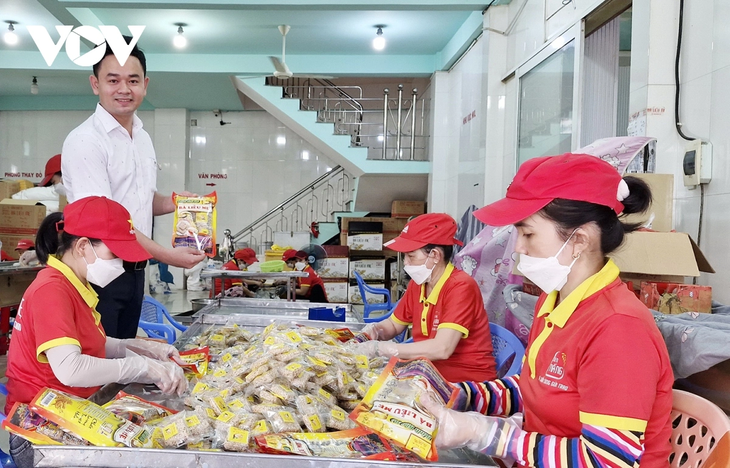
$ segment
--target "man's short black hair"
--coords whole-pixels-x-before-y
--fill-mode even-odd
[[[146,76],[146,59],[143,51],[135,44],[130,54],[130,57],[135,57],[139,60],[143,70],[143,77]],[[93,72],[95,77],[98,78],[98,73],[101,66],[101,62],[108,56],[113,54],[111,47],[105,42],[105,53],[101,60],[93,66]],[[130,36],[122,36],[127,44],[130,44],[133,38]]]

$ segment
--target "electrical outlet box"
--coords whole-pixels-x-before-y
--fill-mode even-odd
[[[693,140],[688,143],[683,160],[683,175],[684,185],[688,187],[693,188],[699,185],[711,182],[712,162],[712,147],[711,143],[698,140]]]

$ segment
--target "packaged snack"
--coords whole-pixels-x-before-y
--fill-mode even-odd
[[[56,423],[59,427],[72,433],[97,446],[113,446],[146,447],[151,444],[150,434],[147,430],[120,417],[90,401],[56,390],[44,388],[33,399],[29,405],[30,409],[49,421]]]
[[[120,417],[128,420],[140,426],[171,415],[178,412],[155,403],[147,401],[137,396],[127,394],[121,390],[111,401],[102,406],[104,408],[110,411]]]
[[[436,419],[419,404],[419,397],[425,392],[429,392],[435,400],[451,407],[458,391],[443,378],[431,362],[425,359],[403,360],[393,357],[374,384],[349,417],[359,424],[379,434],[398,445],[429,461],[436,461],[438,457],[435,445],[435,440],[438,428]]]
[[[179,364],[183,369],[184,371],[192,373],[192,375],[199,377],[206,375],[208,367],[208,363],[210,359],[209,349],[208,345],[203,347],[180,352],[180,358],[186,364]]]
[[[57,440],[37,430],[44,426],[51,425],[55,426],[54,430],[60,430],[57,425],[49,422],[29,409],[27,404],[16,402],[11,409],[9,413],[2,423],[2,428],[11,433],[21,436],[32,443],[42,445],[61,445],[63,441]]]
[[[208,257],[214,257],[216,253],[216,210],[217,196],[215,191],[207,195],[199,197],[189,197],[173,193],[173,200],[175,205],[174,218],[173,247],[191,247],[205,252]]]
[[[379,436],[363,428],[356,428],[350,430],[337,432],[316,434],[304,433],[275,434],[255,437],[255,441],[262,453],[285,454],[339,458],[352,458],[379,460],[396,460],[397,456],[392,446],[385,440]]]

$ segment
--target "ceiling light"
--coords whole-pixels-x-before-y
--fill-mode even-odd
[[[31,92],[31,94],[36,95],[39,93],[39,88],[36,76],[33,76],[32,83],[30,88]]]
[[[379,51],[384,49],[386,44],[385,38],[383,36],[383,29],[382,31],[383,26],[377,26],[377,29],[376,36],[373,40],[372,45],[374,49]]]
[[[4,41],[9,45],[13,45],[17,44],[19,40],[17,34],[13,31],[15,30],[14,25],[18,23],[14,21],[5,21],[9,24],[8,30],[4,35]]]
[[[277,146],[278,145],[285,145],[287,140],[285,136],[278,136],[276,139]]]
[[[183,27],[188,25],[185,23],[175,23],[176,26],[178,26],[177,33],[173,39],[173,43],[175,47],[181,49],[187,47],[187,40],[183,34],[184,32]]]

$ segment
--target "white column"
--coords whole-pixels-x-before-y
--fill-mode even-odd
[[[458,152],[459,141],[457,128],[452,115],[453,111],[452,100],[457,98],[452,89],[451,77],[448,72],[436,72],[432,77],[432,130],[429,144],[432,164],[432,168],[429,177],[428,212],[444,212],[458,218],[456,203],[457,186]]]

